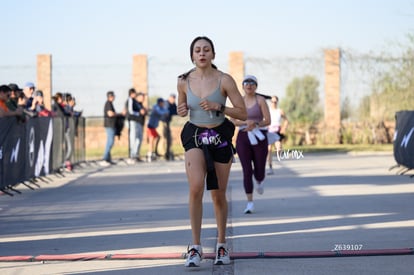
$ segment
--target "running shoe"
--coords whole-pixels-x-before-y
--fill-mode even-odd
[[[264,192],[263,182],[259,182],[256,180],[254,180],[256,192],[260,195],[262,195]]]
[[[216,257],[214,263],[216,265],[226,265],[230,264],[230,257],[228,251],[225,247],[226,246],[219,245],[216,252]]]
[[[252,214],[254,210],[254,206],[253,202],[248,202],[248,203],[244,211],[244,214]]]
[[[198,250],[195,246],[192,246],[188,251],[186,260],[185,267],[199,267],[200,265],[201,260],[202,256],[201,248],[200,246]]]
[[[270,167],[267,173],[267,175],[273,175],[274,173],[273,169],[271,168]]]

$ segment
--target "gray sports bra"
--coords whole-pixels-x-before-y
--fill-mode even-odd
[[[225,118],[224,114],[218,111],[206,111],[202,109],[199,105],[201,98],[193,94],[190,87],[189,78],[187,80],[187,105],[189,109],[190,115],[190,122],[199,126],[204,125],[221,124]],[[219,103],[225,105],[226,99],[222,94],[220,89],[222,76],[219,81],[218,86],[214,92],[207,96],[207,100]]]

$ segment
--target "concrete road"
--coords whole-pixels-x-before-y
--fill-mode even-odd
[[[205,258],[200,268],[184,268],[183,256],[191,239],[188,217],[187,195],[188,191],[183,161],[141,163],[130,165],[120,160],[117,165],[106,167],[90,164],[62,177],[51,176],[38,182],[34,191],[21,184],[17,189],[23,193],[12,196],[0,195],[0,274],[267,274],[413,274],[414,220],[414,179],[407,176],[396,175],[397,169],[388,170],[395,163],[392,154],[304,154],[277,161],[274,175],[266,177],[264,195],[254,194],[255,212],[249,215],[243,214],[246,203],[242,182],[242,171],[238,161],[233,165],[228,189],[229,211],[228,242],[233,260],[230,266],[213,266],[216,231],[211,199],[207,190],[204,197],[204,214],[202,235]]]

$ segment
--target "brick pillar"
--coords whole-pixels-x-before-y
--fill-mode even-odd
[[[51,110],[51,106],[52,78],[52,56],[49,54],[41,54],[37,55],[37,76],[36,89],[41,90],[43,91],[44,97],[44,102],[47,109]]]
[[[136,90],[138,92],[142,92],[148,94],[148,64],[147,55],[142,54],[138,54],[133,56],[133,61],[132,78],[133,86]],[[146,99],[144,106],[148,108],[148,102],[149,96],[147,96]]]
[[[330,143],[339,143],[339,133],[341,121],[340,118],[340,55],[340,49],[331,49],[324,51],[325,57],[325,111],[324,115],[325,119],[326,140]]]
[[[242,88],[242,82],[244,75],[244,61],[243,52],[230,52],[229,57],[229,73],[235,80],[238,88],[241,93],[243,94],[244,92]]]

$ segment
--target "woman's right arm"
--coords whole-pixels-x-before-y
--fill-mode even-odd
[[[186,89],[186,81],[180,77],[179,76],[177,83],[178,99],[177,110],[177,114],[182,117],[187,116],[188,112],[187,100]]]

